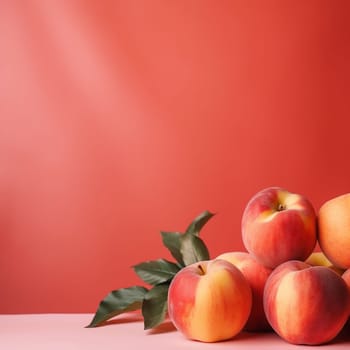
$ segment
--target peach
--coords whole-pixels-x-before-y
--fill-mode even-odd
[[[254,332],[272,330],[265,316],[263,305],[263,294],[266,281],[272,271],[272,270],[259,263],[252,255],[246,252],[227,252],[218,256],[217,259],[223,259],[235,265],[243,274],[250,285],[252,292],[252,309],[248,320],[243,330]]]
[[[243,328],[250,314],[252,303],[252,294],[250,286],[241,271],[229,262],[218,259],[213,260],[198,262],[185,267],[176,274],[169,287],[168,296],[168,313],[170,319],[178,330],[184,334],[187,338],[204,342],[214,342],[229,339],[238,334]]]
[[[271,274],[266,283],[264,293],[264,307],[267,318],[273,329],[285,340],[294,344],[316,345],[330,342],[343,328],[348,318],[350,309],[350,296],[345,282],[339,274],[324,266],[313,266],[300,261],[288,261],[277,267]]]
[[[350,193],[341,195],[329,200],[323,204],[319,210],[318,217],[319,236],[318,238],[321,249],[330,261],[335,265],[341,268],[346,269],[350,268]]]
[[[314,252],[304,261],[307,263],[313,266],[324,266],[330,268],[336,272],[340,275],[344,274],[344,270],[332,264],[329,260],[325,255],[324,253],[320,251],[321,252]]]
[[[279,187],[269,187],[259,192],[250,199],[243,213],[242,220],[242,236],[244,245],[248,252],[252,254],[259,262],[268,267],[275,268],[280,264],[289,260],[305,260],[313,251],[315,247],[317,239],[316,213],[310,201],[304,196],[299,194],[295,194]]]
[[[350,296],[350,268],[346,270],[342,275],[342,277],[346,283],[348,287],[349,293]],[[350,310],[349,312],[349,318],[350,316]]]

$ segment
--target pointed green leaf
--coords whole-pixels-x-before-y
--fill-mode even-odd
[[[184,263],[180,249],[180,237],[183,235],[179,232],[161,232],[162,240],[165,247],[169,250],[172,255],[181,266],[184,266]]]
[[[208,211],[204,211],[204,212],[200,214],[194,219],[185,232],[186,234],[190,234],[198,236],[200,231],[210,218],[211,218],[216,214],[211,213]]]
[[[171,280],[180,269],[178,265],[172,262],[168,261],[164,259],[159,259],[152,261],[147,261],[133,266],[134,270],[139,277],[145,282],[149,284],[154,285],[160,284]]]
[[[104,322],[116,316],[125,312],[141,309],[144,297],[148,291],[146,288],[139,286],[132,286],[134,287],[125,288],[117,290],[111,292],[101,301],[93,319],[87,328],[95,327],[100,325]]]
[[[207,248],[205,244],[201,238],[197,236],[190,234],[184,234],[181,238],[181,253],[183,257],[184,262],[186,266],[196,262],[210,259],[209,253]]]
[[[145,296],[144,301],[142,305],[142,313],[144,320],[144,330],[153,328],[157,326],[163,322],[165,318],[167,310],[167,301],[169,284],[161,284],[153,287]]]

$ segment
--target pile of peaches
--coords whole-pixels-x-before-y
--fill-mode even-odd
[[[344,327],[350,316],[350,194],[344,194],[325,202],[317,213],[311,203],[305,196],[293,193],[278,187],[271,187],[258,192],[247,204],[242,217],[242,239],[247,252],[227,252],[209,261],[202,261],[189,265],[178,272],[170,284],[168,296],[168,314],[173,323],[187,338],[205,342],[212,342],[231,339],[243,330],[254,332],[273,330],[286,341],[295,344],[317,345],[331,342]]]

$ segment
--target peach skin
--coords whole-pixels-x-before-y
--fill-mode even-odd
[[[177,273],[170,284],[168,295],[168,311],[170,319],[178,330],[184,334],[187,338],[204,342],[214,342],[229,339],[238,334],[243,328],[248,319],[251,310],[252,302],[251,288],[240,270],[227,261],[216,259],[217,260],[206,261],[195,263],[184,268]]]

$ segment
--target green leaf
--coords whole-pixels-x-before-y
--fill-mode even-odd
[[[142,305],[142,313],[144,320],[144,328],[145,330],[153,328],[157,326],[163,322],[165,318],[167,310],[167,301],[169,284],[161,284],[153,287],[145,296],[144,301]]]
[[[192,222],[188,227],[185,232],[186,234],[190,234],[198,236],[200,231],[210,218],[211,218],[216,214],[211,213],[208,211],[204,211],[204,212],[198,215]]]
[[[146,288],[139,286],[134,286],[132,287],[119,289],[111,292],[101,301],[93,319],[87,328],[95,327],[100,325],[104,322],[120,314],[125,312],[137,310],[141,308],[144,297],[148,291]]]
[[[196,262],[210,259],[209,253],[208,249],[203,241],[200,237],[190,234],[184,234],[181,238],[181,253],[183,257],[184,262],[186,266]]]
[[[134,270],[139,277],[145,282],[149,284],[154,285],[160,284],[171,280],[180,269],[178,265],[172,262],[168,261],[164,259],[159,259],[157,260],[144,262],[133,266]]]
[[[176,260],[182,267],[185,266],[182,256],[180,239],[182,235],[180,232],[161,232],[162,240],[165,247],[169,250],[172,255]]]

